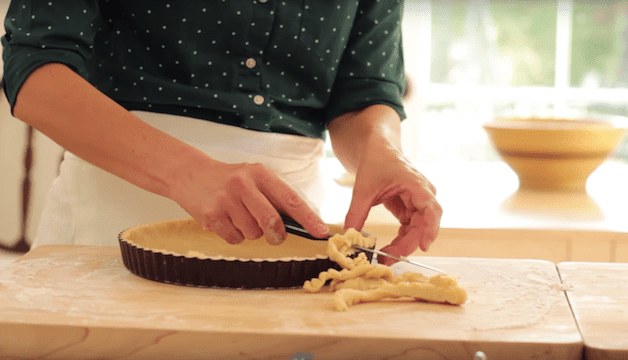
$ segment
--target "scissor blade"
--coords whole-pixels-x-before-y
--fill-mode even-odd
[[[405,262],[418,266],[434,271],[445,274],[447,274],[443,271],[435,268],[418,262],[412,261],[408,259],[405,257],[397,257],[393,255],[378,250],[366,248],[357,245],[353,245],[351,246],[359,250],[371,252],[376,254],[392,258],[396,260]]]

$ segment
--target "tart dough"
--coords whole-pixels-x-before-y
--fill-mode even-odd
[[[408,297],[431,302],[446,303],[457,305],[463,304],[467,298],[466,290],[460,286],[455,278],[449,275],[439,274],[430,278],[419,273],[407,272],[400,276],[395,276],[391,268],[381,264],[370,264],[364,253],[359,253],[357,257],[351,258],[346,256],[356,251],[351,247],[354,243],[361,246],[373,246],[371,238],[366,238],[354,229],[348,229],[344,235],[336,234],[328,240],[327,255],[344,269],[340,271],[333,269],[320,273],[318,277],[305,282],[303,288],[308,292],[319,292],[330,279],[330,290],[335,291],[333,305],[336,310],[345,311],[353,304]]]
[[[118,236],[124,264],[132,273],[150,280],[189,286],[224,288],[260,289],[301,288],[305,281],[332,267],[339,268],[327,255],[327,240],[313,240],[290,233],[281,245],[271,245],[263,238],[243,241],[239,244],[229,244],[213,232],[204,230],[194,219],[188,218],[135,226],[122,232]],[[330,231],[341,232],[343,227],[336,225],[329,225]],[[371,239],[373,246],[376,239]]]

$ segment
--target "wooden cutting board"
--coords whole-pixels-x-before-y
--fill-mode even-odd
[[[628,263],[565,262],[557,265],[559,272],[567,291],[567,295],[584,341],[587,359],[628,359]]]
[[[468,292],[468,302],[460,306],[407,301],[392,301],[351,306],[348,312],[333,311],[330,292],[309,294],[300,289],[286,290],[230,290],[185,287],[149,281],[131,274],[123,265],[118,247],[40,246],[0,272],[0,352],[7,358],[77,359],[87,357],[105,359],[185,359],[244,358],[291,359],[296,354],[310,354],[312,359],[470,359],[480,350],[490,359],[580,359],[583,343],[568,304],[554,264],[545,261],[466,258],[414,258],[457,276]],[[398,265],[397,270],[423,271],[408,264]]]

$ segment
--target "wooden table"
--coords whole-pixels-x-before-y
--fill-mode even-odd
[[[601,263],[565,262],[557,265],[558,270],[564,284],[569,301],[584,340],[586,359],[628,359],[628,263]]]
[[[118,247],[45,246],[37,248],[0,272],[0,350],[5,358],[79,359],[88,356],[101,359],[148,359],[169,358],[185,359],[244,358],[287,359],[298,353],[312,354],[314,359],[471,359],[480,350],[490,359],[534,359],[539,358],[580,359],[583,343],[560,283],[555,266],[546,261],[423,257],[417,259],[455,275],[468,292],[469,300],[461,306],[456,306],[408,301],[396,301],[354,305],[346,312],[333,311],[330,292],[308,294],[301,289],[256,291],[192,288],[153,282],[133,275],[123,267]],[[409,265],[395,265],[397,271],[405,271]]]

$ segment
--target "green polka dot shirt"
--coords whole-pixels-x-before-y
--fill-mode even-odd
[[[260,131],[286,133],[323,139],[327,123],[336,116],[374,104],[387,104],[405,118],[402,101],[405,84],[402,47],[401,23],[403,8],[403,0],[226,0],[192,1],[134,0],[72,0],[13,0],[5,19],[6,34],[3,38],[4,87],[9,102],[13,108],[20,86],[35,68],[49,62],[65,63],[108,96],[129,110],[141,110],[193,117]]]

